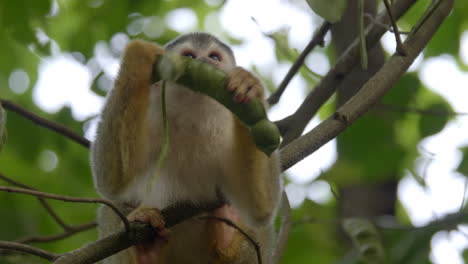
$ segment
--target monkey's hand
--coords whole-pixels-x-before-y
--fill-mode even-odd
[[[161,214],[159,210],[155,208],[138,208],[130,213],[128,217],[127,217],[129,221],[136,221],[149,224],[156,230],[156,237],[150,242],[141,244],[136,246],[136,256],[138,264],[146,264],[159,263],[158,260],[160,257],[161,247],[167,242],[169,235],[169,230],[165,228],[165,224]]]
[[[255,77],[252,73],[240,67],[235,67],[229,74],[229,78],[227,86],[227,89],[234,92],[234,101],[240,103],[249,103],[253,98],[257,97],[263,100],[263,87],[259,79]]]

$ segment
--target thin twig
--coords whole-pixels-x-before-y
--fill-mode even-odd
[[[464,208],[466,203],[466,195],[468,187],[468,180],[465,176],[464,190],[463,193],[462,200],[459,210],[460,212],[463,211]]]
[[[275,249],[274,256],[274,263],[279,264],[286,248],[288,240],[291,227],[291,209],[290,205],[289,200],[285,191],[283,191],[281,202],[281,205],[279,209],[279,213],[281,221],[280,222],[280,228],[278,232],[278,237]]]
[[[329,29],[331,25],[329,22],[324,22],[320,27],[315,33],[312,39],[291,67],[276,91],[267,99],[268,105],[273,105],[277,103],[291,80],[303,64],[308,54],[318,45],[323,45],[324,38]]]
[[[392,33],[394,33],[394,31],[391,26],[392,25],[389,25],[381,23],[374,18],[371,14],[367,13],[364,16],[365,18],[369,20],[369,22],[382,27],[388,30]],[[399,31],[399,34],[402,35],[408,35],[412,32],[408,31]]]
[[[91,147],[90,146],[90,141],[68,128],[58,123],[48,120],[37,115],[10,101],[4,99],[0,99],[1,105],[6,109],[16,113],[22,116],[36,124],[43,127],[47,128],[67,137],[72,140],[87,148]]]
[[[57,224],[61,226],[64,230],[67,230],[71,227],[65,223],[51,207],[45,199],[41,197],[37,197],[38,200],[41,204],[55,221]],[[22,183],[16,181],[0,173],[0,179],[1,179],[13,185],[26,189],[32,190],[36,190],[37,191],[38,190],[34,188]]]
[[[129,229],[129,223],[127,219],[113,203],[109,200],[104,199],[100,198],[80,198],[60,195],[25,189],[21,188],[2,186],[0,186],[0,191],[1,191],[26,194],[31,195],[38,197],[42,197],[52,199],[70,202],[83,203],[97,203],[104,204],[111,208],[120,218],[125,226],[125,230],[128,231]]]
[[[258,243],[242,229],[230,220],[225,218],[209,215],[205,216],[201,216],[197,218],[202,219],[211,219],[215,220],[220,221],[232,227],[241,233],[252,245],[255,248],[257,256],[257,260],[258,264],[262,264],[261,252],[261,249]]]
[[[296,227],[297,226],[305,224],[310,224],[314,223],[321,224],[339,225],[341,223],[342,219],[322,219],[315,217],[304,217],[304,218],[297,220],[292,223],[292,225]]]
[[[389,3],[388,0],[383,0],[384,4],[388,14],[390,22],[392,26],[396,41],[396,49],[397,53],[403,56],[407,55],[406,54],[406,52],[404,49],[402,45],[402,42],[399,30],[395,20],[392,14],[391,8]]]
[[[0,241],[0,248],[8,250],[12,250],[26,253],[40,257],[49,261],[53,261],[59,257],[59,255],[54,253],[49,252],[35,247],[18,243],[5,241]]]
[[[308,95],[299,108],[290,116],[286,117],[288,126],[283,135],[282,148],[300,136],[309,122],[321,107],[335,92],[337,88],[342,82],[348,74],[352,71],[359,60],[359,47],[358,42],[356,39],[338,59],[335,64],[325,76],[320,81]],[[376,44],[387,30],[378,25],[370,24],[366,30],[366,39],[367,45],[370,49]],[[394,3],[392,7],[394,17],[401,17],[417,0],[401,0]],[[381,23],[387,23],[388,19],[388,14],[384,11],[377,16],[377,20]],[[281,120],[276,123],[282,123]]]
[[[401,112],[408,112],[415,113],[423,115],[439,116],[443,117],[448,116],[461,116],[468,115],[468,113],[447,111],[442,110],[426,109],[414,108],[416,107],[403,106],[388,104],[382,103],[380,103],[376,105],[376,109],[379,110],[383,110]]]
[[[88,230],[97,226],[97,223],[94,221],[91,222],[74,226],[70,226],[65,232],[58,234],[46,236],[31,236],[18,239],[14,242],[26,244],[38,242],[49,242],[58,240],[66,238],[71,236],[77,233]]]

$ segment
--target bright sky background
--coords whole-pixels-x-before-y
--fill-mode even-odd
[[[291,46],[302,50],[310,38],[319,20],[313,16],[305,5],[301,7],[290,5],[287,1],[275,0],[237,0],[228,2],[219,13],[210,14],[204,30],[216,34],[226,29],[232,36],[246,41],[240,46],[233,47],[239,65],[246,67],[256,65],[262,73],[272,74],[275,84],[279,83],[289,68],[289,64],[278,64],[274,55],[274,47],[272,41],[263,36],[262,32],[271,32],[288,26]],[[111,55],[111,50],[122,50],[129,38],[128,34],[120,33],[114,36],[109,44],[105,42],[98,43],[95,48],[95,57],[85,63],[81,54],[62,54],[58,45],[53,45],[53,55],[47,58],[43,58],[39,68],[39,79],[34,88],[34,101],[46,111],[55,112],[65,105],[70,106],[74,117],[81,120],[97,115],[103,103],[103,99],[89,91],[90,83],[101,67],[106,75],[99,79],[99,86],[109,88],[119,68],[119,60]],[[399,196],[415,225],[420,226],[447,213],[456,212],[461,205],[464,191],[465,177],[454,171],[462,157],[458,148],[468,144],[468,117],[459,116],[449,123],[442,132],[421,142],[419,148],[426,160],[420,162],[422,168],[427,165],[426,179],[428,186],[425,190],[408,174],[399,185]],[[323,181],[316,181],[304,188],[301,183],[309,182],[332,165],[336,158],[336,141],[331,141],[315,153],[288,170],[292,183],[286,187],[292,206],[299,206],[305,198],[323,203],[332,198],[328,184]],[[419,59],[410,69],[420,70],[419,75],[426,86],[444,96],[450,103],[456,112],[468,113],[467,91],[468,73],[459,70],[454,59],[449,56],[441,56],[422,63]],[[459,264],[463,263],[460,253],[468,244],[468,239],[457,231],[439,233],[433,237],[432,243],[433,251],[431,258],[434,263],[447,264]],[[144,27],[147,20],[154,24],[164,19],[171,28],[183,33],[196,30],[197,16],[189,9],[178,9],[170,12],[163,18],[144,19],[142,28],[131,24],[126,33],[142,30],[156,36],[165,30],[161,27]],[[277,120],[294,112],[304,98],[306,85],[305,80],[295,76],[279,104],[270,110],[270,119]],[[25,72],[19,69],[12,72],[10,76],[10,88],[17,93],[24,93],[31,85]],[[326,73],[330,66],[324,54],[314,52],[306,61],[307,65],[320,74]],[[462,60],[468,65],[468,31],[461,40]],[[383,39],[384,48],[392,54],[395,48],[393,37],[387,34]],[[89,140],[93,138],[95,131],[95,119],[87,127],[85,133]],[[307,131],[320,122],[315,118],[308,127]],[[220,0],[204,0],[208,3],[215,4]],[[38,32],[39,37],[48,39],[42,33]],[[250,7],[247,11],[244,6]]]

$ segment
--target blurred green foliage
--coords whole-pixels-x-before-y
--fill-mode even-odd
[[[66,106],[56,113],[46,113],[33,102],[33,87],[38,77],[38,66],[44,59],[58,51],[67,53],[79,52],[87,62],[95,56],[95,47],[98,42],[109,43],[117,33],[128,33],[128,27],[142,18],[159,18],[163,31],[156,37],[146,35],[143,31],[128,37],[150,39],[160,43],[165,43],[179,34],[165,25],[164,17],[169,11],[179,8],[191,8],[199,19],[196,28],[202,29],[207,14],[220,8],[224,1],[212,6],[203,1],[169,0],[165,1],[83,0],[15,0],[0,0],[0,98],[10,100],[39,115],[62,124],[83,135],[88,120],[80,121],[74,119],[70,108]],[[353,183],[376,183],[391,179],[400,179],[405,171],[414,171],[415,161],[420,155],[417,146],[422,139],[441,131],[451,118],[451,106],[439,95],[429,90],[420,82],[417,71],[405,75],[377,107],[340,136],[338,147],[339,158],[333,166],[320,177],[335,186],[341,186]],[[8,138],[0,154],[0,173],[45,192],[82,197],[95,197],[89,165],[89,151],[84,147],[49,130],[40,127],[12,112],[7,112],[7,123]],[[293,210],[293,226],[283,263],[360,263],[357,256],[346,249],[341,240],[337,210],[340,197],[336,197],[322,205],[307,199],[300,207]],[[25,236],[58,234],[63,231],[43,209],[34,197],[0,192],[0,207],[2,211],[0,223],[0,240],[14,240]],[[408,231],[384,230],[381,235],[387,256],[395,263],[427,263],[431,237],[437,230]],[[468,1],[455,1],[455,9],[431,42],[424,54],[424,59],[443,54],[454,56],[462,69],[468,68],[460,59],[460,37],[468,28]],[[97,205],[73,204],[57,201],[49,202],[67,224],[79,224],[94,220]],[[58,253],[69,251],[97,239],[96,230],[90,230],[57,242],[34,244],[39,247]],[[293,61],[299,52],[288,45],[287,35],[277,33],[275,38],[276,52],[279,61]],[[9,76],[16,69],[24,69],[30,80],[29,89],[19,95],[9,88]],[[408,31],[431,1],[421,1],[398,23]],[[0,256],[0,263],[38,263],[38,259],[27,260],[15,255]],[[300,73],[311,88],[315,85],[319,77],[307,68],[303,68]],[[462,151],[463,156],[458,171],[467,176],[468,152],[465,147]],[[335,103],[331,100],[321,112],[321,116],[332,112]],[[266,83],[273,87],[272,76],[267,76]],[[334,58],[320,49],[333,62]],[[92,90],[102,97],[102,91]],[[0,131],[4,128],[0,121]]]

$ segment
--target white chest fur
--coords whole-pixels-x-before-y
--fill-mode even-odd
[[[234,118],[228,110],[213,99],[172,83],[167,83],[166,88],[166,107],[169,135],[169,149],[167,157],[160,169],[154,166],[159,156],[162,143],[163,127],[161,101],[161,88],[158,84],[152,87],[150,109],[147,120],[150,129],[147,142],[152,142],[147,147],[156,150],[148,155],[154,155],[143,176],[128,188],[126,193],[136,194],[140,197],[128,197],[141,201],[143,206],[163,208],[177,201],[189,200],[194,201],[213,201],[216,197],[216,187],[218,180],[221,176],[223,163],[222,157],[230,150],[233,143],[233,132]]]

